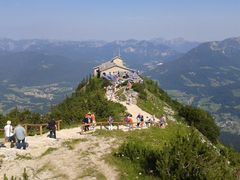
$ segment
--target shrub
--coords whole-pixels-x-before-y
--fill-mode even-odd
[[[142,83],[135,83],[134,85],[133,83],[132,89],[137,92],[139,93],[139,98],[144,99],[142,100],[147,100],[147,95],[145,91],[145,85]]]
[[[192,125],[194,126],[204,135],[211,141],[215,143],[216,143],[220,133],[219,129],[211,115],[206,111],[202,110],[202,109],[189,106],[183,106],[179,111],[179,115],[185,118],[186,122],[190,125]]]
[[[151,138],[151,143],[143,141],[142,142],[137,139],[128,139],[119,149],[119,153],[117,154],[119,157],[128,159],[134,164],[141,167],[141,171],[148,175],[152,175],[160,179],[228,179],[233,179],[234,175],[234,169],[228,163],[227,159],[219,154],[214,147],[208,144],[207,142],[203,143],[199,133],[192,129],[188,135],[178,135],[173,139],[169,141],[161,148],[155,145],[163,139],[157,136]]]
[[[86,113],[90,111],[95,113],[96,119],[98,121],[106,121],[111,114],[113,116],[115,121],[121,121],[120,117],[124,114],[126,108],[121,104],[110,101],[107,100],[105,96],[105,87],[109,85],[109,81],[103,79],[97,78],[92,78],[87,81],[85,79],[78,87],[71,97],[66,98],[64,101],[52,109],[51,113],[56,119],[61,118],[63,121],[63,126],[73,124],[80,123]]]

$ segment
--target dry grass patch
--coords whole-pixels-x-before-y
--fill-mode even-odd
[[[34,157],[30,156],[32,155],[28,153],[26,154],[21,155],[23,154],[18,154],[17,152],[16,157],[15,159],[18,160],[30,160]]]
[[[44,151],[40,157],[42,157],[46,155],[50,154],[58,149],[58,148],[49,147],[45,152]]]
[[[79,142],[84,142],[89,141],[85,138],[81,138],[79,139],[75,139],[64,141],[62,144],[62,146],[66,147],[67,149],[72,150],[75,148],[75,145],[81,143]]]
[[[98,180],[105,180],[107,179],[103,174],[92,167],[88,168],[81,173],[81,175],[80,175],[75,179],[78,180],[76,179],[81,179],[89,177],[94,177]]]

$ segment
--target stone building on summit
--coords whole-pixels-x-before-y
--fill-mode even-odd
[[[120,56],[117,56],[113,58],[113,59],[102,64],[93,68],[93,75],[96,76],[102,77],[102,76],[120,73],[125,73],[129,74],[134,73],[134,70],[131,69],[126,67],[123,62],[123,61]]]

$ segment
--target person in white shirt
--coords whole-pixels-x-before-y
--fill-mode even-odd
[[[5,143],[8,142],[10,142],[12,139],[14,135],[13,132],[13,128],[11,124],[11,121],[7,121],[7,124],[4,128],[5,139]]]

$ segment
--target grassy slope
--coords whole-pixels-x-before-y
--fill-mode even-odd
[[[153,128],[145,130],[130,132],[123,134],[117,131],[111,133],[111,136],[124,137],[120,140],[124,142],[124,144],[110,156],[105,157],[108,161],[118,166],[121,172],[121,179],[152,179],[159,178],[158,176],[144,172],[142,165],[138,160],[131,159],[138,156],[147,149],[151,152],[157,150],[159,156],[164,150],[165,154],[161,156],[166,156],[167,148],[170,144],[177,144],[176,140],[182,141],[181,137],[186,138],[192,128],[188,128],[185,124],[171,123],[166,129],[159,129]],[[224,176],[231,179],[238,168],[240,164],[240,156],[235,152],[225,147],[220,144],[216,144],[215,148],[206,144],[212,144],[194,128],[197,134],[196,142],[185,144],[179,144],[177,148],[181,151],[185,157],[183,158],[189,158],[193,154],[199,154],[191,158],[195,159],[202,154],[208,158],[201,161],[201,159],[194,162],[196,167],[200,168],[199,172],[203,173],[204,178],[205,177]],[[177,113],[179,109],[183,108],[184,106],[173,100],[152,81],[146,79],[143,85],[138,84],[132,87],[135,91],[139,92],[139,98],[137,104],[139,107],[148,112],[157,116],[162,115],[164,106],[167,106],[173,109]],[[98,132],[98,133],[106,136],[110,135],[108,132]],[[182,150],[181,145],[186,145],[189,150]],[[172,151],[171,150],[172,156],[177,156],[176,152]],[[201,141],[202,137],[208,143],[202,143]],[[128,155],[123,156],[125,152],[129,152]],[[201,152],[201,149],[205,149],[205,151]],[[226,164],[229,160],[230,165]],[[194,143],[198,145],[195,147]],[[141,161],[147,161],[145,159]]]
[[[153,114],[157,116],[158,117],[166,112],[164,112],[164,107],[169,107],[174,110],[176,110],[182,107],[182,105],[176,101],[172,100],[168,95],[168,94],[161,89],[160,89],[158,84],[155,82],[149,79],[145,79],[143,84],[134,84],[133,87],[134,91],[136,91],[139,93],[139,97],[137,103],[138,106],[145,111],[151,114]]]
[[[187,135],[190,131],[190,130],[185,124],[170,123],[168,127],[169,128],[163,129],[155,128],[125,132],[121,131],[122,130],[116,131],[118,130],[111,131],[99,130],[94,133],[94,135],[98,136],[111,137],[115,137],[117,138],[116,143],[122,144],[124,142],[133,142],[138,144],[142,144],[147,147],[151,149],[152,148],[156,148],[161,149],[166,145],[164,144],[168,144],[173,140],[180,134],[183,136]],[[111,164],[117,166],[120,172],[120,179],[137,179],[135,178],[144,179],[155,179],[156,177],[150,175],[144,174],[142,169],[141,168],[138,163],[132,162],[128,157],[120,156],[120,158],[117,154],[119,153],[119,149],[117,149],[111,154],[106,156],[106,160]],[[141,173],[141,175],[138,174]]]
[[[111,132],[102,130],[96,131],[93,135],[108,137],[115,137],[117,142],[120,146],[119,148],[114,150],[111,155],[106,155],[105,159],[111,164],[118,167],[120,174],[120,179],[158,179],[161,177],[156,169],[156,158],[163,161],[166,157],[169,161],[164,168],[172,169],[179,174],[174,176],[178,179],[182,177],[185,177],[181,170],[178,172],[178,168],[171,163],[181,164],[192,163],[192,167],[188,169],[191,174],[195,172],[194,177],[211,178],[216,177],[215,179],[227,178],[228,179],[234,179],[235,173],[239,168],[239,164],[240,160],[239,155],[223,146],[219,144],[216,146],[212,146],[206,138],[204,138],[205,142],[201,142],[202,136],[195,129],[193,134],[193,128],[188,127],[184,124],[178,123],[170,123],[166,129],[153,128],[142,130],[137,130],[128,132],[124,132],[115,130]],[[196,170],[191,170],[193,166]],[[152,173],[150,169],[155,169]],[[197,176],[198,172],[201,176]]]
[[[99,121],[106,121],[111,114],[113,116],[115,121],[120,121],[124,113],[126,108],[121,104],[110,101],[107,100],[105,96],[105,91],[104,87],[105,87],[110,83],[102,79],[94,78],[89,79],[91,80],[85,80],[80,84],[76,90],[71,96],[67,98],[61,103],[52,109],[52,116],[63,119],[63,125],[68,126],[74,124],[79,124],[84,117],[87,112],[95,112],[96,120]]]

